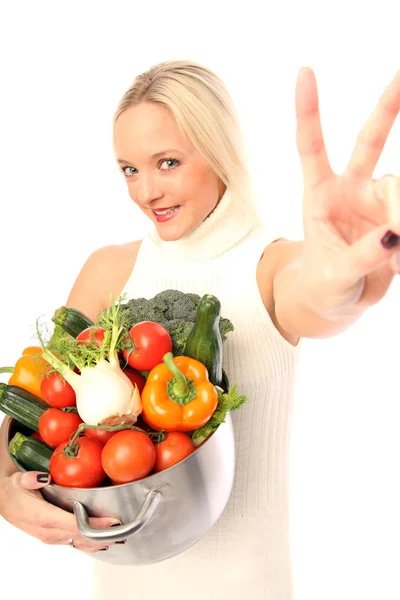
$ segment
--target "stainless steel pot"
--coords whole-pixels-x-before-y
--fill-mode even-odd
[[[231,417],[228,413],[226,420],[208,440],[184,460],[166,470],[129,484],[87,489],[62,487],[52,483],[40,490],[47,501],[75,514],[81,535],[89,540],[107,543],[127,539],[127,543],[111,546],[107,552],[100,552],[93,555],[96,559],[115,564],[148,564],[168,558],[188,548],[204,536],[217,521],[225,508],[232,490],[235,465],[235,449]],[[106,529],[94,529],[89,526],[88,516],[108,516],[120,519],[122,525]],[[15,422],[9,417],[6,434],[7,445],[15,430]],[[21,470],[25,470],[11,455],[11,459]]]

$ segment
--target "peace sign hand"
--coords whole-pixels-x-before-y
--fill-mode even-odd
[[[400,266],[397,260],[396,244],[400,235],[400,177],[388,176],[374,180],[373,173],[390,131],[400,109],[400,70],[383,93],[375,110],[359,134],[356,145],[346,170],[340,176],[332,171],[327,155],[322,133],[315,76],[312,70],[305,67],[300,70],[296,88],[297,144],[302,166],[304,182],[304,202],[303,206],[304,240],[300,279],[310,299],[310,307],[320,314],[327,316],[370,306],[378,302],[386,293],[396,272],[400,272]]]

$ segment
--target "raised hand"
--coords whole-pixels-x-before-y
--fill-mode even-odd
[[[321,126],[316,81],[312,70],[304,66],[299,73],[296,89],[297,143],[304,177],[304,194],[303,217],[305,241],[303,247],[302,266],[300,278],[310,300],[310,305],[323,316],[357,308],[364,308],[376,303],[385,295],[396,273],[400,273],[400,263],[396,257],[400,233],[400,178],[393,175],[387,175],[377,180],[373,179],[373,173],[390,131],[400,109],[400,70],[395,76],[382,95],[375,110],[361,130],[347,168],[340,176],[333,172],[328,159]]]

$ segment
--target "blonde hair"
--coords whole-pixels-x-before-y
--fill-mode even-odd
[[[256,213],[253,188],[247,166],[247,158],[244,150],[245,146],[236,110],[229,93],[221,79],[212,71],[192,61],[167,61],[156,65],[136,77],[133,83],[123,96],[114,115],[114,126],[121,113],[130,107],[145,102],[158,103],[168,108],[173,115],[181,132],[201,154],[220,179],[232,193],[233,198],[237,197]]]

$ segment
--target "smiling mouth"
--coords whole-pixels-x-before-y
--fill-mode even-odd
[[[152,209],[152,213],[155,220],[159,223],[163,223],[168,222],[174,219],[176,215],[178,215],[181,209],[181,205],[177,205],[177,206],[166,208],[156,210]]]
[[[158,216],[161,216],[171,214],[177,210],[179,207],[180,209],[180,205],[178,205],[176,206],[164,209],[160,209],[156,210],[153,209],[153,213]]]

